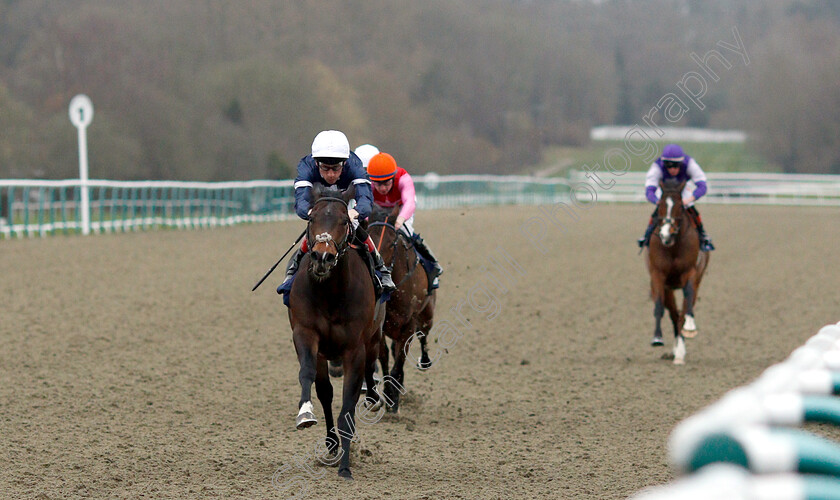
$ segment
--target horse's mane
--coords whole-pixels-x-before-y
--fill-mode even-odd
[[[374,203],[369,218],[370,222],[386,222],[389,215],[390,211]]]
[[[385,222],[393,225],[396,220],[396,215],[393,215],[393,210],[394,209],[380,206],[374,203],[371,213],[368,219],[370,223],[371,222]]]
[[[347,188],[343,190],[336,185],[327,185],[319,183],[315,183],[310,189],[310,195],[313,202],[318,199],[324,197],[343,199],[346,203],[355,198],[355,186],[351,185]]]
[[[662,188],[663,192],[672,192],[679,191],[682,184],[675,178],[670,178],[662,181]]]

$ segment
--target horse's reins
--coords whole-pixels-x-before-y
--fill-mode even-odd
[[[383,230],[380,235],[379,241],[378,242],[376,246],[377,251],[379,251],[383,240],[385,231]],[[387,225],[387,223],[372,223],[374,224],[369,224],[368,227],[372,225]]]
[[[396,227],[390,223],[386,222],[376,221],[378,222],[370,222],[368,225],[368,231],[370,232],[371,227],[381,226],[390,229],[396,233],[397,231]],[[376,246],[378,252],[379,251],[383,240],[385,231],[382,231],[378,242]],[[394,246],[396,243],[396,239],[395,241]]]
[[[395,234],[395,239],[391,246],[395,249],[392,254],[391,262],[389,267],[392,272],[393,270],[396,259],[396,247],[398,243],[400,232],[394,225],[386,222],[373,222],[368,224],[368,231],[371,227],[380,226],[392,230]],[[397,288],[408,279],[411,277],[417,266],[418,259],[415,252],[414,266],[410,268],[405,276],[395,285]],[[379,251],[384,237],[385,232],[384,228],[379,238],[379,242],[376,246],[377,251]],[[406,257],[406,265],[410,262]]]
[[[391,246],[396,247],[397,241],[397,229],[393,225],[386,222],[373,222],[368,224],[368,232],[371,227],[380,226],[393,230],[395,233],[395,240]],[[385,231],[383,230],[380,235],[379,241],[376,246],[376,250],[381,253],[381,248],[382,242],[384,238]],[[395,255],[395,251],[392,255],[391,264],[389,267],[393,268],[394,263],[396,254]]]

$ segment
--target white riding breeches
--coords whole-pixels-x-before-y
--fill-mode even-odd
[[[412,217],[411,217],[404,222],[403,225],[401,229],[409,238],[413,236],[414,232],[413,227],[414,216],[412,214]]]

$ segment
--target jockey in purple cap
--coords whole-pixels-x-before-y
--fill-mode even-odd
[[[704,230],[700,215],[695,207],[694,202],[702,197],[707,192],[706,175],[695,160],[689,156],[685,155],[681,147],[676,144],[669,144],[663,148],[662,156],[652,164],[646,175],[645,192],[647,199],[654,204],[658,204],[657,189],[661,181],[674,178],[679,182],[691,180],[696,187],[692,193],[687,187],[683,194],[683,203],[696,225],[699,234],[701,251],[709,251],[714,250],[714,246]],[[653,231],[656,225],[655,217],[657,212],[654,210],[644,237],[638,240],[638,245],[642,247],[648,245]]]

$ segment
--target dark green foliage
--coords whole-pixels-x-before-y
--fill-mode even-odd
[[[223,112],[224,115],[231,123],[239,125],[242,124],[243,118],[243,111],[240,102],[237,98],[234,98],[229,101]]]
[[[395,155],[399,163],[415,173],[510,173],[538,162],[547,146],[586,145],[591,126],[615,123],[636,124],[686,72],[698,70],[689,54],[719,49],[718,42],[732,42],[732,27],[738,27],[752,59],[749,66],[734,62],[708,90],[705,110],[694,109],[677,124],[744,129],[754,134],[758,154],[789,171],[840,172],[840,102],[835,81],[840,71],[840,33],[835,2],[786,0],[603,2],[429,0],[425,2],[312,0],[291,1],[85,0],[0,0],[0,177],[72,177],[77,168],[75,132],[66,116],[70,98],[81,91],[92,97],[96,115],[89,130],[91,178],[215,180],[292,176],[284,167],[296,165],[318,131],[330,128],[345,130],[353,148],[367,141]]]
[[[294,168],[289,163],[282,159],[277,152],[272,151],[269,155],[266,162],[267,178],[279,180],[294,179],[296,175]]]

